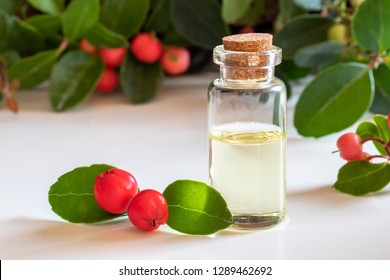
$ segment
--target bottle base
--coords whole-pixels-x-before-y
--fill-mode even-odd
[[[275,213],[259,214],[233,214],[233,223],[230,227],[231,230],[238,231],[243,231],[258,230],[271,228],[281,223],[285,216],[285,210]]]

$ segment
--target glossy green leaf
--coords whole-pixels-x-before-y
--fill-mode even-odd
[[[386,64],[381,64],[378,69],[374,70],[375,86],[375,95],[373,103],[370,109],[371,112],[382,114],[388,114],[390,111],[390,84],[389,80],[390,74],[390,66]]]
[[[105,0],[102,6],[101,21],[106,27],[115,32],[124,35],[122,36],[130,37],[138,33],[143,24],[145,20],[150,7],[150,0]]]
[[[65,37],[71,42],[73,42],[83,37],[91,28],[95,26],[98,20],[99,16],[100,7],[99,0],[73,0],[69,5],[63,15],[63,29]]]
[[[41,50],[44,46],[44,42],[42,37],[37,29],[26,22],[19,19],[14,16],[9,22],[9,43],[8,48],[25,54],[28,53],[34,53]]]
[[[64,4],[65,0],[27,0],[28,3],[36,9],[42,12],[44,12],[50,14],[60,14],[62,11],[64,7]]]
[[[295,18],[281,30],[275,35],[274,42],[275,45],[281,47],[283,50],[283,57],[289,59],[293,59],[296,52],[301,48],[327,40],[327,29],[334,23],[331,19],[316,15],[304,15]]]
[[[104,70],[104,64],[99,58],[94,55],[89,54],[82,51],[72,51],[63,56],[59,62],[55,66],[52,72],[49,85],[50,99],[52,106],[56,111],[63,111],[73,107],[81,102],[93,92],[100,77]]]
[[[222,38],[228,34],[228,27],[223,21],[221,15],[221,8],[219,2],[216,0],[207,0],[209,1],[195,0],[191,1],[185,0],[172,0],[171,13],[172,21],[175,28],[181,36],[193,44],[206,49],[213,49],[216,45],[220,45],[222,42]]]
[[[225,22],[230,23],[235,23],[241,18],[242,18],[247,11],[250,7],[251,6],[252,0],[243,0],[239,1],[233,0],[223,0],[222,3],[222,17]]]
[[[345,193],[357,196],[364,195],[370,193],[376,192],[382,189],[388,185],[390,181],[390,163],[373,164],[369,162],[365,161],[353,161],[346,164],[340,169],[338,174],[338,178],[334,186],[338,190]]]
[[[367,0],[360,5],[352,21],[352,32],[359,45],[364,49],[368,51],[387,51],[390,47],[390,0]]]
[[[279,71],[283,72],[289,79],[294,80],[298,80],[307,76],[310,74],[311,70],[310,68],[306,68],[300,67],[295,64],[293,60],[283,59],[282,63],[276,67],[276,70]]]
[[[130,102],[134,104],[144,103],[153,99],[156,95],[162,83],[163,77],[163,71],[161,67],[160,63],[149,64],[140,62],[131,54],[129,53],[126,58],[121,68],[120,75],[121,84],[125,93],[129,96]]]
[[[87,167],[80,167],[64,174],[51,186],[48,195],[48,199],[53,211],[63,219],[73,223],[93,223],[105,221],[117,218],[122,215],[117,215],[106,212],[99,207],[95,200],[94,193],[94,183],[96,176],[112,167],[112,166],[104,164],[95,164]]]
[[[295,53],[294,60],[297,65],[303,67],[312,68],[319,67],[323,65],[327,65],[332,63],[336,58],[340,56],[342,52],[346,47],[346,46],[334,41],[327,41],[301,48]]]
[[[14,14],[19,8],[22,0],[0,0],[0,9],[9,14]],[[0,34],[2,34],[1,32]]]
[[[57,50],[48,50],[50,51],[39,52],[32,56],[24,58],[20,60],[16,63],[11,66],[8,72],[9,80],[19,80],[20,84],[20,89],[32,88],[41,83],[50,77],[51,71],[57,58],[58,54]]]
[[[57,34],[61,31],[61,17],[58,15],[52,15],[40,14],[42,15],[38,15],[30,17],[25,20],[25,22],[36,28],[42,37],[46,38]]]
[[[128,42],[127,38],[120,34],[114,32],[110,30],[102,24],[100,22],[85,35],[89,42],[96,46],[101,46],[109,48],[115,48],[126,47],[128,46]]]
[[[208,235],[229,227],[232,223],[232,215],[228,209],[226,202],[220,194],[216,190],[204,183],[190,180],[178,180],[169,185],[165,190],[163,194],[166,199],[168,204],[169,214],[167,225],[173,229],[186,234],[203,235]]]
[[[351,63],[342,63],[328,68],[322,72],[306,86],[295,108],[294,124],[300,134],[304,136],[319,137],[327,135],[344,129],[350,126],[358,120],[368,109],[371,104],[374,92],[373,76],[371,71],[365,64]]]
[[[389,143],[390,141],[390,129],[388,125],[387,116],[381,115],[378,114],[378,115],[373,116],[373,119],[378,128],[379,134],[381,139],[387,143]]]
[[[369,138],[376,138],[381,139],[381,137],[378,128],[375,123],[370,122],[367,121],[360,123],[356,130],[356,132],[362,139]],[[383,146],[383,145],[380,144],[376,142],[373,142],[373,143],[380,154],[384,155],[388,155],[387,154]]]
[[[152,32],[165,33],[172,29],[172,22],[170,16],[171,0],[159,0],[156,4],[152,11],[152,12],[149,17],[148,15],[147,21],[145,25],[145,30]]]

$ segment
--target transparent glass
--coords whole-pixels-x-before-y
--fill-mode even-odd
[[[208,124],[209,146],[209,178],[211,186],[220,192],[227,202],[229,208],[233,215],[234,223],[231,229],[258,229],[271,227],[281,222],[285,215],[286,201],[286,91],[284,83],[274,76],[274,68],[281,60],[281,49],[274,47],[270,52],[250,53],[251,57],[263,57],[263,63],[252,64],[247,53],[225,51],[221,45],[214,49],[214,61],[221,66],[221,76],[210,84],[208,92]],[[245,56],[239,67],[228,65],[224,59],[232,53]]]

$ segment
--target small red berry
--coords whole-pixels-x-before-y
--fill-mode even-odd
[[[116,68],[120,66],[126,54],[126,48],[100,48],[99,51],[99,55],[107,67],[112,68]]]
[[[250,26],[246,26],[246,27],[241,28],[239,31],[240,34],[253,33],[255,32],[254,28]]]
[[[165,198],[162,194],[157,191],[151,189],[147,189],[140,192],[136,195],[130,203],[128,209],[128,215],[129,219],[134,226],[142,230],[147,231],[151,231],[157,229],[161,225],[166,223],[168,218],[168,208],[167,203]]]
[[[97,90],[98,90],[103,93],[109,93],[113,91],[118,85],[119,83],[119,79],[118,74],[114,70],[107,68],[106,68],[101,76],[97,85]]]
[[[80,49],[88,53],[96,53],[97,49],[94,45],[91,44],[88,40],[84,38],[80,42]]]
[[[343,135],[339,138],[337,142],[337,146],[340,152],[340,156],[344,159],[350,161],[357,160],[361,160],[362,158],[362,148],[360,136],[355,133],[350,132]]]
[[[160,59],[162,52],[162,45],[159,39],[150,33],[138,33],[133,40],[131,46],[131,50],[138,60],[142,62],[149,63],[154,63]]]
[[[188,70],[188,69],[190,65],[190,54],[188,50],[184,48],[169,46],[165,50],[161,59],[161,63],[163,68],[165,72],[171,75],[178,75],[183,73]]]
[[[101,208],[106,211],[110,213],[117,214],[125,213],[127,210],[130,202],[138,192],[138,185],[136,179],[129,173],[123,170],[116,168],[112,168],[98,175],[95,181],[94,186],[94,194],[96,201]]]

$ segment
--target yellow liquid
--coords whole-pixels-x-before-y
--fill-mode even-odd
[[[233,123],[219,127],[210,133],[210,152],[209,173],[211,185],[220,192],[227,202],[228,206],[234,217],[234,223],[233,228],[244,229],[260,228],[272,226],[280,222],[285,214],[285,134],[277,126],[258,123]]]

